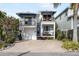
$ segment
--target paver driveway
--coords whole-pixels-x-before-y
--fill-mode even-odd
[[[32,40],[28,41],[24,41],[15,43],[16,44],[12,47],[8,49],[1,51],[4,52],[22,52],[20,53],[30,51],[31,52],[35,52],[33,53],[38,52],[65,52],[66,50],[62,48],[61,47],[62,42],[57,40]]]

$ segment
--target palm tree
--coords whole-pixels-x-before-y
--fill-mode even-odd
[[[79,4],[77,3],[71,3],[71,7],[73,10],[73,22],[74,20],[73,25],[73,40],[74,42],[78,42],[77,33],[77,17],[78,13],[77,15],[78,10],[78,6]]]
[[[7,41],[7,39],[10,39],[11,41],[12,36],[14,38],[16,38],[17,34],[18,34],[19,26],[19,20],[11,16],[12,17],[7,16],[5,12],[0,11],[0,39],[5,40],[3,41]],[[11,38],[7,38],[10,37],[11,37]]]

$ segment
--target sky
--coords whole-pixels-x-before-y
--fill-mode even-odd
[[[58,6],[58,8],[54,9],[56,8],[54,8],[52,3],[0,3],[0,11],[2,11],[6,12],[8,16],[12,16],[18,18],[18,15],[17,17],[16,13],[21,12],[25,12],[29,11],[30,12],[39,13],[41,11],[46,11],[44,10],[52,11],[56,11],[55,17],[60,13],[66,8],[70,6],[70,4],[68,3],[64,3]]]

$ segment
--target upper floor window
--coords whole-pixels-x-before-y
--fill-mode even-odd
[[[28,18],[25,20],[25,24],[30,25],[32,24],[32,18]]]
[[[25,24],[28,24],[28,21],[25,21]]]
[[[50,21],[51,17],[51,15],[43,15],[43,21]]]

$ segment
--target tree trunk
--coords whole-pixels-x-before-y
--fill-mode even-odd
[[[77,12],[78,10],[77,5],[76,3],[74,11],[74,15],[73,18],[74,16],[73,28],[73,40],[74,42],[78,42],[77,35]]]

